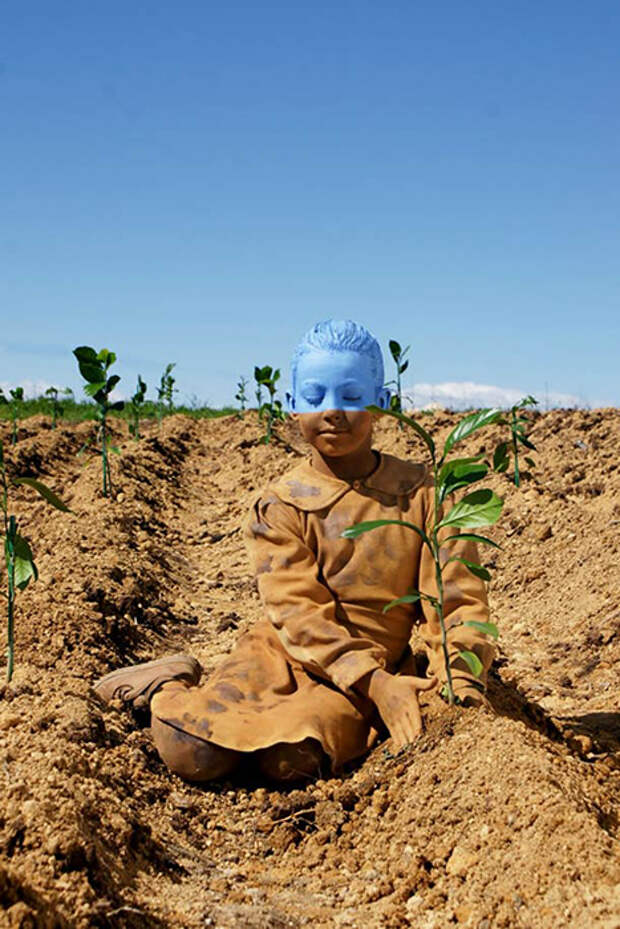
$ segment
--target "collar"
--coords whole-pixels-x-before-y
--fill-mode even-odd
[[[378,453],[380,457],[379,465],[368,478],[352,481],[345,481],[322,473],[313,468],[309,460],[305,461],[273,483],[269,489],[275,493],[280,500],[302,510],[310,512],[320,510],[330,506],[351,490],[372,495],[386,495],[392,497],[410,496],[425,480],[427,470],[424,464],[405,461],[388,454]]]

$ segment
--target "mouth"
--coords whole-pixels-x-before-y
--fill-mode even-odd
[[[327,436],[336,436],[346,434],[349,430],[322,430],[318,435]]]

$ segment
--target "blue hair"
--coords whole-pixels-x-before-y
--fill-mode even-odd
[[[381,349],[375,337],[362,325],[351,320],[334,320],[330,319],[316,323],[302,338],[295,349],[291,362],[291,376],[293,396],[296,391],[297,365],[301,356],[313,350],[340,351],[352,351],[369,357],[376,390],[379,391],[384,386],[384,365]]]

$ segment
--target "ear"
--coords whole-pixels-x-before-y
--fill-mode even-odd
[[[391,392],[388,388],[384,387],[379,390],[376,401],[377,405],[383,409],[388,409],[390,402]]]
[[[285,396],[287,409],[290,415],[295,415],[295,400],[294,395],[289,392],[286,392]]]

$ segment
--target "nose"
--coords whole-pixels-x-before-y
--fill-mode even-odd
[[[323,416],[325,421],[331,424],[337,425],[342,423],[346,418],[343,410],[335,408],[323,410]]]

